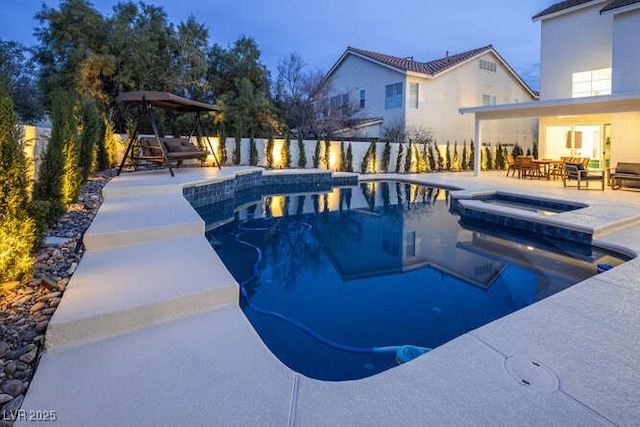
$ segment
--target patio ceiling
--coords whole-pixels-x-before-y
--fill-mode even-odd
[[[551,100],[512,104],[507,104],[479,107],[460,108],[458,113],[463,114],[474,113],[477,120],[489,120],[534,117],[561,116],[576,116],[590,114],[595,114],[640,111],[640,93],[631,93],[633,94],[615,95]]]

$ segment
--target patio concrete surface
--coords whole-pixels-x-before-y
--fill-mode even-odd
[[[175,179],[166,171],[122,174],[104,188],[105,201],[84,239],[88,248],[49,325],[45,351],[22,406],[25,411],[56,410],[59,426],[131,426],[363,425],[637,425],[640,414],[640,260],[636,259],[591,278],[535,304],[468,333],[411,362],[363,380],[339,382],[318,381],[293,372],[270,353],[238,306],[238,286],[203,236],[204,224],[181,196],[183,186],[229,178],[256,168],[224,168],[220,171],[212,168],[177,169]],[[521,180],[487,172],[476,178],[467,173],[398,176],[405,180],[457,187],[469,192],[500,190],[588,203],[588,207],[554,216],[558,221],[594,231],[598,244],[640,252],[640,192],[631,190],[579,191],[556,182]]]

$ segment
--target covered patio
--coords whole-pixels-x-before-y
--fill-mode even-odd
[[[474,148],[477,153],[481,149],[482,135],[482,122],[490,120],[517,119],[536,117],[540,118],[539,147],[541,157],[557,157],[564,149],[568,155],[578,155],[582,147],[583,131],[590,127],[597,127],[594,132],[595,142],[589,149],[585,156],[599,160],[589,165],[598,169],[605,169],[609,166],[614,166],[619,161],[640,161],[640,132],[640,92],[626,94],[550,100],[534,102],[477,107],[459,108],[460,114],[475,114]],[[480,156],[475,156],[474,175],[479,176],[481,167]]]

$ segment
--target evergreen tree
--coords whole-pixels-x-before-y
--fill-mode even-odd
[[[69,115],[72,110],[72,105],[69,94],[62,91],[55,91],[53,97],[51,114],[52,128],[51,135],[39,168],[38,179],[34,185],[33,194],[37,215],[38,227],[44,231],[50,224],[54,223],[65,210],[65,202],[70,194],[69,179],[73,177],[68,169],[69,164],[76,160],[73,151],[69,145],[76,142],[70,130]],[[70,159],[65,158],[67,154],[72,155]]]
[[[486,169],[490,170],[493,169],[494,164],[493,163],[493,157],[490,146],[486,146],[485,149],[485,157]]]
[[[325,145],[324,150],[323,161],[324,169],[330,170],[330,158],[331,140],[328,134],[325,138]]]
[[[320,164],[321,150],[321,141],[320,137],[318,137],[316,143],[313,156],[312,159],[314,169],[315,168],[319,168]]]
[[[281,151],[281,158],[283,159],[284,167],[286,168],[290,168],[291,166],[291,152],[290,147],[291,143],[289,134],[287,134],[283,143]]]
[[[255,139],[252,134],[249,139],[249,162],[251,166],[257,166],[258,164],[258,153],[256,144]]]
[[[345,165],[345,170],[348,172],[353,172],[353,158],[352,147],[351,143],[349,143],[347,149]]]
[[[265,145],[265,154],[264,161],[265,167],[269,168],[273,168],[273,159],[274,141],[273,137],[270,136],[267,141]]]
[[[538,146],[537,142],[534,142],[533,145],[532,154],[534,158],[534,159],[538,159],[539,154],[538,151]]]
[[[430,142],[428,145],[428,156],[429,168],[432,172],[437,170],[436,169],[436,159],[434,155],[433,146],[434,145]]]
[[[373,173],[377,173],[378,169],[377,152],[377,141],[374,137],[371,142],[370,149],[371,154],[370,156],[371,172]]]
[[[17,126],[17,119],[8,85],[0,75],[0,283],[13,280],[26,281],[30,275],[33,261],[31,255],[36,242],[36,226],[33,220],[28,214],[29,206],[27,164],[20,142],[21,135]]]
[[[226,136],[226,132],[223,126],[218,132],[218,152],[217,154],[220,165],[225,165],[227,161]]]
[[[442,171],[444,168],[444,159],[438,146],[437,143],[434,143],[437,160],[438,171]]]
[[[80,117],[82,126],[82,130],[80,134],[79,161],[79,167],[83,183],[85,182],[93,171],[95,150],[101,138],[103,132],[102,128],[104,124],[100,117],[97,107],[94,101],[89,98],[85,98],[82,102],[80,112]]]
[[[466,138],[463,142],[463,148],[461,162],[461,170],[467,170],[469,167],[467,160],[467,147]]]
[[[401,165],[403,154],[404,149],[404,145],[403,143],[399,143],[398,153],[397,155],[395,172],[397,173],[401,173]]]
[[[527,149],[526,156],[530,156],[532,155],[531,153],[531,149],[528,147]]]
[[[404,169],[405,173],[411,173],[411,169],[413,153],[413,144],[411,140],[409,140],[407,147],[407,152],[405,156],[405,162]]]
[[[475,148],[473,140],[470,140],[469,149],[470,147],[469,154],[468,168],[472,170],[475,170]]]
[[[235,148],[233,154],[233,164],[236,165],[240,165],[241,161],[241,149],[242,139],[241,134],[237,133],[236,132],[235,141]]]
[[[502,145],[498,144],[496,152],[495,165],[495,169],[501,170],[505,168],[505,158],[504,160]]]
[[[450,142],[448,139],[446,144],[445,161],[445,169],[448,171],[450,171],[452,166],[452,161],[450,147]]]
[[[454,141],[454,151],[452,165],[452,170],[455,171],[459,171],[460,169],[460,163],[458,151],[457,146],[457,141],[458,140]]]
[[[344,140],[341,140],[340,145],[340,157],[338,163],[338,171],[344,171],[345,169],[345,151]]]
[[[380,170],[383,174],[389,172],[389,168],[391,152],[391,146],[389,141],[385,141],[382,157]]]
[[[428,144],[425,142],[422,147],[422,151],[419,155],[420,160],[420,164],[419,168],[421,172],[425,173],[429,171],[428,150]]]
[[[298,134],[298,166],[302,168],[305,168],[307,163],[304,140],[302,134]]]

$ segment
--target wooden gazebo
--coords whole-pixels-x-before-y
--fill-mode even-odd
[[[145,161],[164,164],[168,167],[170,174],[174,176],[172,163],[190,159],[205,159],[209,153],[201,150],[190,142],[191,136],[196,136],[199,144],[203,145],[205,140],[214,158],[216,165],[221,168],[209,137],[205,134],[200,114],[220,110],[217,106],[187,99],[167,92],[149,91],[137,91],[133,92],[121,92],[118,97],[119,102],[138,104],[140,112],[133,132],[129,137],[126,150],[117,172],[119,175],[128,158],[135,166],[140,161]],[[194,113],[194,120],[189,135],[185,138],[166,138],[160,135],[156,121],[153,115],[153,108],[157,108],[184,113]],[[138,138],[144,121],[149,121],[154,136]]]

